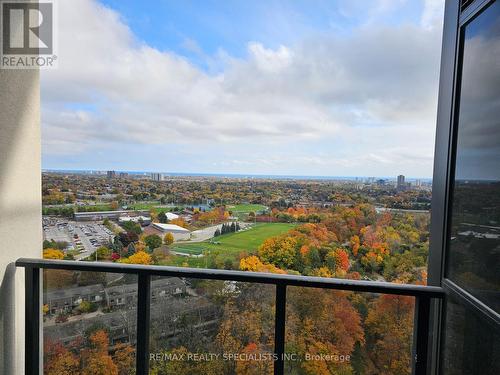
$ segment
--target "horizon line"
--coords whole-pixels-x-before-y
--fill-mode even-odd
[[[343,176],[337,175],[304,175],[272,174],[242,173],[207,172],[169,172],[147,171],[130,170],[96,169],[70,169],[48,168],[42,168],[42,173],[45,172],[101,172],[114,171],[118,173],[145,174],[151,174],[156,173],[164,175],[203,176],[215,176],[256,177],[269,177],[298,178],[302,177],[319,179],[324,178],[332,179],[337,178],[339,179],[344,178],[354,179],[355,178],[395,179],[397,179],[398,175],[390,176],[371,176],[353,175],[349,176],[347,175]],[[404,175],[405,179],[420,180],[432,180],[432,177],[418,177],[408,176]]]

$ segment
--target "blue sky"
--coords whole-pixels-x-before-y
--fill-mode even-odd
[[[442,8],[441,1],[392,0],[364,1],[189,1],[74,0],[59,3],[59,68],[42,72],[42,115],[43,167],[49,169],[103,169],[181,172],[367,176],[390,176],[402,173],[410,176],[427,177],[431,175],[438,79]]]
[[[169,51],[185,56],[195,63],[200,63],[199,55],[190,49],[190,42],[195,42],[203,54],[211,55],[222,49],[233,56],[242,57],[246,55],[246,44],[251,41],[260,41],[269,48],[276,48],[280,46],[293,44],[305,36],[320,33],[347,33],[370,21],[370,12],[376,12],[376,7],[370,8],[365,1],[350,4],[346,1],[316,0],[287,1],[283,0],[259,1],[238,0],[234,1],[183,1],[167,0],[155,1],[107,0],[102,3],[118,11],[138,38],[160,50]],[[419,23],[424,3],[419,1],[407,1],[399,7],[384,13],[384,17],[375,19],[378,24],[397,25],[404,23]]]

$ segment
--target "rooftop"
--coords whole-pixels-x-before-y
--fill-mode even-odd
[[[152,225],[157,228],[163,231],[168,231],[183,232],[188,233],[191,232],[187,229],[180,226],[174,224],[154,223]]]

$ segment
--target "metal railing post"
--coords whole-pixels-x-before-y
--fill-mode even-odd
[[[40,269],[33,267],[26,267],[25,270],[25,375],[39,375],[40,365]]]
[[[274,375],[284,375],[284,363],[285,341],[285,334],[286,312],[286,284],[282,283],[278,283],[276,286],[275,319],[275,344],[274,352],[277,357],[274,363]]]
[[[138,273],[138,290],[137,313],[137,322],[136,361],[136,375],[145,375],[149,373],[149,350],[150,328],[150,299],[151,277],[149,274],[143,273]]]
[[[429,339],[430,317],[430,298],[426,296],[417,296],[415,303],[414,331],[412,370],[412,374],[417,375],[423,375],[427,374],[428,345]]]

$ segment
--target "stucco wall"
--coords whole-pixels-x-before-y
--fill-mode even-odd
[[[24,273],[22,269],[16,270],[13,263],[18,257],[40,257],[42,233],[41,224],[41,162],[39,72],[34,70],[0,70],[0,374],[11,375],[24,374]]]

